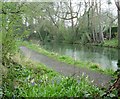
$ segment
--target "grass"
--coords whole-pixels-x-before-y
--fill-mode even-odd
[[[104,73],[106,74],[113,75],[114,71],[110,69],[104,70],[100,69],[100,65],[95,63],[82,61],[76,61],[72,58],[67,56],[62,55],[62,56],[57,53],[51,52],[49,52],[38,45],[30,43],[31,42],[19,42],[18,46],[19,44],[19,46],[22,45],[27,47],[38,52],[48,56],[52,58],[57,59],[59,61],[74,65],[80,67],[89,68],[89,69]]]
[[[108,47],[113,48],[118,48],[118,39],[116,38],[115,38],[108,40],[104,40],[104,42],[100,43],[87,43],[87,45],[98,46]]]
[[[9,97],[48,97],[72,97],[70,96],[79,97],[87,97],[96,98],[100,97],[104,94],[104,90],[101,89],[93,85],[89,81],[87,77],[85,79],[84,75],[80,78],[79,76],[78,79],[75,79],[71,77],[65,77],[54,71],[53,71],[42,64],[36,63],[30,60],[20,56],[19,54],[18,54],[13,57],[14,61],[18,63],[19,64],[11,64],[10,68],[8,68],[7,73],[7,74],[5,77],[3,74],[3,90],[4,98]],[[6,73],[2,73],[5,74],[6,74]]]
[[[108,47],[112,47],[117,48],[118,46],[118,40],[116,38],[109,40],[105,40],[104,44],[102,45]]]

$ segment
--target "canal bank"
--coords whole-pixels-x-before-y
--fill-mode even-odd
[[[62,74],[65,76],[74,76],[72,75],[76,76],[74,77],[81,76],[84,74],[84,76],[88,76],[88,77],[91,82],[92,80],[94,84],[98,86],[104,87],[108,87],[109,85],[110,80],[111,82],[112,77],[108,75],[95,71],[90,70],[86,68],[80,67],[82,68],[78,67],[77,67],[73,65],[68,64],[61,62],[58,61],[52,58],[37,52],[30,49],[24,46],[21,46],[20,49],[25,56],[35,61],[40,62],[45,65]]]

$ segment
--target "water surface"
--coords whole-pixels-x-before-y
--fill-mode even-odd
[[[59,53],[61,55],[66,55],[71,57],[76,60],[80,60],[89,62],[93,62],[99,64],[100,64],[101,67],[100,68],[104,70],[105,69],[111,69],[115,71],[117,70],[117,63],[118,57],[118,53],[117,49],[113,48],[102,47],[98,46],[83,46],[79,44],[71,45],[73,44],[64,44],[58,43],[60,44],[56,43],[48,43],[42,46],[42,47],[51,52],[52,51],[56,53]]]

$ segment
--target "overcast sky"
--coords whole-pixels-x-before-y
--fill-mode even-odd
[[[111,1],[111,4],[108,6],[107,2],[108,0],[101,0],[102,5],[101,5],[103,11],[106,11],[108,10],[116,16],[117,15],[117,7],[116,8],[115,1],[114,0],[110,0]],[[73,3],[84,2],[84,1],[88,2],[88,1],[93,1],[93,0],[72,0]],[[99,2],[99,0],[96,0],[97,2]],[[95,0],[94,0],[95,1]]]
[[[102,0],[103,2],[102,8],[105,10],[109,10],[110,8],[110,10],[116,17],[117,13],[117,8],[115,4],[114,0],[111,0],[112,4],[109,5],[109,8],[108,6],[107,2],[106,4],[107,0]]]

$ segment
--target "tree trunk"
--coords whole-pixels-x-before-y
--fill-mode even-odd
[[[93,28],[92,30],[93,42],[97,41],[95,39],[95,30]]]
[[[110,24],[109,31],[109,41],[111,38],[111,26]]]
[[[99,42],[104,42],[104,38],[102,30],[101,17],[101,0],[99,0]]]
[[[96,27],[95,23],[96,19],[95,14],[95,8],[96,2],[94,1],[92,1],[92,10],[91,14],[92,12],[91,24],[92,30],[92,34],[93,42],[95,43],[96,42],[95,33],[95,25]]]

